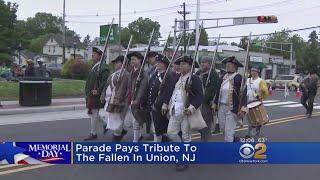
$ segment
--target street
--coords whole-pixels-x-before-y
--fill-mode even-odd
[[[172,179],[204,179],[208,177],[226,179],[246,179],[254,177],[258,177],[258,179],[268,179],[273,178],[280,179],[314,179],[320,176],[319,165],[192,165],[186,172],[176,172],[172,165],[48,165],[4,165],[0,167],[0,178],[11,179],[77,179],[81,180],[89,179],[93,177],[97,178],[120,179],[130,178],[135,179],[162,179],[168,177]],[[292,91],[290,95],[286,100],[283,96],[283,91],[274,91],[273,95],[265,101],[265,105],[271,120],[270,123],[262,128],[261,137],[265,137],[270,142],[317,142],[320,138],[319,128],[320,126],[320,111],[319,96],[315,101],[315,108],[313,117],[309,119],[305,118],[303,107],[299,104],[299,100]],[[70,120],[62,119],[55,121],[42,122],[35,112],[34,117],[38,118],[36,122],[4,125],[3,122],[0,128],[0,133],[1,141],[82,141],[89,131],[89,122],[87,118],[73,119]],[[106,135],[102,135],[100,127],[99,137],[97,141],[111,141],[112,133],[108,131]],[[247,132],[246,126],[237,129],[236,135],[243,138]],[[212,142],[222,142],[223,138],[221,134],[214,134],[211,139]],[[124,141],[132,142],[132,131],[125,137]],[[193,141],[199,141],[199,135],[196,131],[193,136]]]

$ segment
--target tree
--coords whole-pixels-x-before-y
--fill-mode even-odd
[[[40,35],[40,36],[36,38],[31,40],[29,46],[29,50],[33,52],[42,53],[43,49],[43,45],[45,44],[47,40],[49,35],[47,34],[43,34],[45,35]]]
[[[123,45],[126,46],[129,40],[131,33],[133,36],[133,43],[140,43],[147,44],[151,34],[153,27],[154,29],[154,36],[152,44],[154,45],[159,44],[158,39],[161,37],[160,32],[160,24],[156,21],[152,21],[152,20],[148,18],[143,18],[141,17],[136,20],[130,23],[129,24],[127,28],[122,29],[121,36],[121,40]]]
[[[84,37],[83,43],[86,49],[88,47],[91,42],[90,37],[88,34],[85,38]]]
[[[231,42],[231,46],[237,46],[239,45],[235,42]]]
[[[320,54],[318,46],[318,37],[316,31],[312,31],[310,35],[309,34],[308,47],[307,45],[303,58],[304,56],[303,62],[305,71],[306,70],[318,70],[320,62]]]
[[[201,28],[201,32],[199,40],[199,45],[202,45],[207,46],[208,44],[208,35],[205,29]],[[195,45],[196,33],[195,29],[191,34],[190,44],[193,45]]]
[[[17,15],[16,14],[18,6],[16,3],[12,3],[8,2],[6,3],[2,0],[0,0],[0,13],[1,11],[0,20],[0,62],[4,62],[9,65],[11,59],[11,55],[14,50],[14,31],[12,31],[15,27]]]

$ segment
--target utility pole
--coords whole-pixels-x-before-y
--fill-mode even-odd
[[[195,47],[197,47],[199,43],[199,40],[198,42],[200,34],[199,30],[199,26],[200,12],[200,0],[197,0],[197,5],[196,20],[195,24],[196,32]],[[197,56],[195,60],[196,60],[197,63],[198,61],[198,55],[200,54],[197,54]]]
[[[121,0],[119,0],[119,22],[118,31],[119,43],[118,41],[119,45],[119,55],[121,55]],[[129,48],[128,46],[127,48]]]
[[[186,12],[185,5],[185,1],[182,6],[183,7],[183,11],[179,11],[177,12],[183,16],[183,38],[184,50],[184,54],[186,51],[186,15],[189,14],[190,14],[190,12]]]
[[[293,43],[290,43],[290,70],[289,70],[291,75],[292,72],[292,74],[296,73],[292,70],[293,60]]]
[[[66,37],[64,36],[66,36],[65,21],[65,0],[63,0],[63,43],[62,47],[63,45],[62,50],[62,63],[65,64],[65,46],[66,42],[64,41],[66,41]]]
[[[176,38],[177,24],[177,20],[175,17],[174,28],[173,26],[174,30],[173,43],[173,51],[175,49],[176,43]]]

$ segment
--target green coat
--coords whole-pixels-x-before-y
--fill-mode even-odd
[[[108,65],[104,64],[101,68],[100,73],[96,72],[98,71],[98,65],[92,68],[89,73],[86,81],[85,90],[86,104],[88,109],[88,98],[91,97],[93,98],[93,102],[91,108],[94,109],[98,109],[103,108],[104,104],[101,103],[100,98],[101,93],[107,81],[109,74],[109,70]],[[98,91],[98,95],[94,96],[93,97],[92,90],[94,90],[95,85],[97,86],[96,89]]]
[[[200,78],[202,82],[204,88],[205,88],[204,92],[203,105],[211,106],[211,102],[213,101],[214,97],[219,90],[219,81],[220,81],[218,73],[214,70],[213,69],[210,75],[210,79],[208,85],[208,87],[205,87],[206,81],[207,81],[208,73],[203,73],[200,71],[199,71],[195,74],[198,75]]]

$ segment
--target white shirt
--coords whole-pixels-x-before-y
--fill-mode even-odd
[[[247,90],[248,102],[252,102],[253,101],[258,100],[256,96],[259,94],[260,88],[260,83],[262,79],[260,77],[256,79],[250,78],[248,79],[247,84]]]
[[[175,86],[175,88],[173,92],[173,94],[170,101],[171,106],[170,109],[170,114],[175,116],[179,116],[183,115],[184,106],[185,100],[183,96],[184,90],[188,77],[190,77],[190,73],[187,74],[183,76],[180,76],[179,80],[178,81]],[[174,115],[173,113],[174,111]]]
[[[220,99],[220,103],[224,104],[228,104],[229,94],[230,84],[231,82],[238,73],[236,72],[232,74],[226,74],[223,81],[221,85],[221,92]]]

